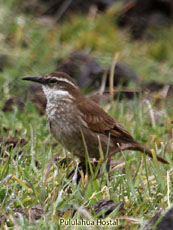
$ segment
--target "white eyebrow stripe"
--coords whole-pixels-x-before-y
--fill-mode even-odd
[[[65,82],[75,87],[76,89],[77,87],[74,83],[69,80],[65,78],[57,78],[56,76],[52,76],[58,81],[60,81]]]

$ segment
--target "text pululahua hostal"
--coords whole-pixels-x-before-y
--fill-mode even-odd
[[[89,219],[66,219],[68,220],[61,218],[59,221],[59,225],[70,226],[95,226],[93,225],[100,226],[118,226],[119,224],[119,220],[117,219],[114,220],[110,219],[106,220],[106,219],[88,220]]]

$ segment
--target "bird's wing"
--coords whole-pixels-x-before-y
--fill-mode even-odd
[[[129,149],[136,150],[143,152],[144,152],[152,158],[152,154],[151,150],[142,145],[134,140],[134,139],[130,134],[120,123],[115,120],[110,116],[101,108],[94,102],[93,101],[89,99],[84,99],[86,100],[81,100],[82,102],[77,103],[78,108],[81,112],[82,119],[83,121],[83,125],[88,128],[95,132],[102,133],[106,135],[110,135],[111,133],[111,137],[114,138],[115,142],[120,143],[121,145],[121,150],[125,150]],[[168,162],[164,159],[158,156],[157,157],[158,161],[168,164]],[[120,151],[120,148],[115,148],[115,151],[110,154],[115,154],[115,153]]]
[[[118,122],[110,116],[100,107],[94,102],[88,98],[85,98],[85,100],[80,100],[82,101],[77,103],[78,108],[81,112],[82,119],[83,119],[85,124],[87,124],[87,128],[88,128],[95,132],[103,133],[107,135],[112,134],[110,135],[119,138],[123,140],[130,141],[134,140],[133,138],[127,130]]]

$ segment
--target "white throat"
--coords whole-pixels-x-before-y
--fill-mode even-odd
[[[44,92],[47,99],[48,104],[49,103],[54,103],[52,102],[56,103],[56,101],[62,100],[66,100],[68,97],[68,100],[74,99],[73,98],[69,93],[67,90],[61,89],[51,88],[47,86],[42,85],[44,86],[42,86]]]

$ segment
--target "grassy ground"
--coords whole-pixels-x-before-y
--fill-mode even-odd
[[[170,161],[170,165],[163,165],[148,159],[142,154],[131,151],[127,151],[122,154],[117,154],[113,159],[125,161],[124,165],[114,170],[109,176],[105,170],[100,178],[82,178],[81,182],[77,184],[67,178],[68,172],[77,166],[74,161],[67,167],[58,164],[52,157],[59,152],[60,159],[68,155],[59,144],[53,146],[53,140],[47,128],[45,116],[41,116],[31,103],[27,102],[25,112],[21,113],[16,106],[13,112],[0,112],[0,137],[6,139],[10,137],[23,138],[28,142],[23,148],[20,143],[14,148],[8,148],[2,143],[0,159],[0,215],[9,210],[7,218],[0,229],[57,229],[61,213],[64,218],[97,218],[92,208],[95,203],[102,199],[111,199],[115,202],[124,201],[124,210],[120,212],[113,212],[107,218],[115,219],[121,217],[120,224],[126,225],[126,229],[138,229],[143,227],[147,219],[151,217],[161,208],[166,209],[173,200],[172,173],[169,182],[168,172],[173,164],[172,127],[171,123],[173,119],[172,108],[172,102],[162,101],[162,105],[158,112],[159,118],[153,126],[148,105],[141,99],[136,99],[130,102],[125,100],[121,102],[117,101],[107,112],[121,122],[133,135],[139,141],[151,148],[157,150],[158,154],[163,155],[165,145],[167,145],[166,158]],[[72,51],[79,49],[90,50],[93,55],[97,57],[100,63],[105,66],[109,65],[115,53],[119,52],[119,59],[129,64],[141,77],[145,81],[153,80],[166,83],[173,82],[172,73],[173,68],[172,61],[173,50],[172,29],[157,30],[158,39],[150,43],[144,41],[132,42],[126,31],[120,31],[116,26],[113,16],[113,9],[102,15],[92,19],[87,16],[73,15],[59,26],[50,21],[45,25],[41,19],[37,19],[17,12],[19,1],[2,1],[0,8],[0,54],[7,55],[8,59],[4,70],[0,74],[0,108],[2,108],[6,99],[13,95],[23,97],[27,86],[20,79],[24,76],[51,72],[56,68],[58,58],[66,57]],[[16,220],[13,208],[25,208],[29,209],[35,205],[42,205],[45,213],[40,219],[34,222],[20,215]],[[58,229],[75,229],[73,227],[66,226]],[[86,227],[79,227],[78,229],[89,229]],[[96,226],[90,228],[96,230]],[[149,102],[153,105],[154,100]],[[105,229],[110,229],[108,225]],[[65,189],[66,185],[70,186]]]

